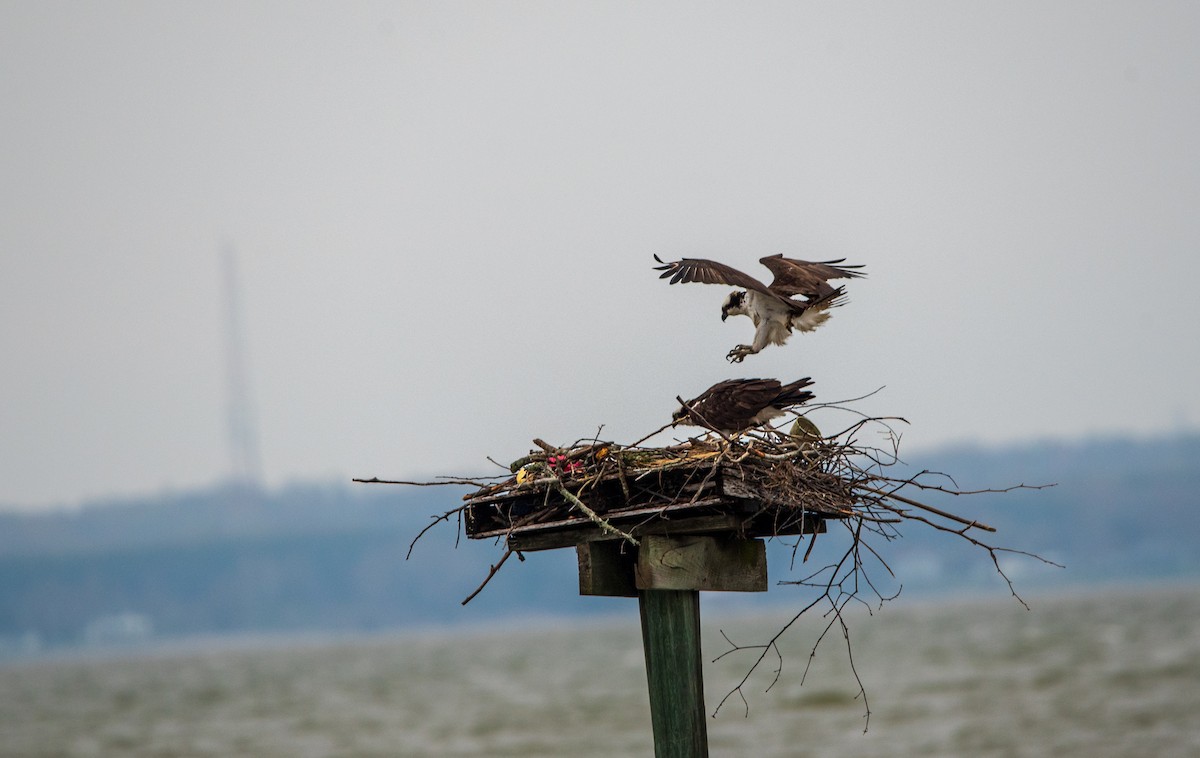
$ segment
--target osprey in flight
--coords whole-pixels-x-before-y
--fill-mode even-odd
[[[680,400],[682,405],[673,415],[673,422],[703,427],[727,434],[743,431],[762,424],[782,415],[788,407],[804,403],[816,396],[805,388],[812,384],[811,378],[805,377],[785,386],[775,379],[733,379],[719,382],[694,399],[686,402]]]
[[[670,284],[695,282],[726,285],[744,288],[730,293],[722,304],[721,317],[723,321],[730,315],[745,315],[751,318],[756,328],[752,344],[735,346],[726,357],[731,362],[741,362],[747,355],[758,353],[769,344],[784,345],[792,330],[811,331],[829,319],[828,310],[843,303],[844,288],[829,285],[829,279],[863,277],[860,265],[840,265],[845,259],[817,262],[788,259],[779,254],[762,258],[760,262],[772,272],[774,279],[769,286],[727,265],[711,260],[686,258],[668,263],[654,256],[661,265],[653,268],[662,272],[660,278],[670,277]],[[804,301],[792,299],[796,295],[804,296]]]

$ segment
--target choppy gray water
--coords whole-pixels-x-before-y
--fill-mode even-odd
[[[95,657],[10,663],[0,667],[0,755],[11,756],[649,756],[652,744],[636,605],[630,600],[629,620],[586,623],[539,620],[496,630],[321,642],[280,641],[107,658]],[[866,688],[872,716],[864,735],[864,707],[839,633],[825,639],[802,686],[801,676],[819,626],[814,621],[797,626],[784,640],[782,677],[769,693],[775,658],[747,686],[749,716],[736,694],[708,725],[714,756],[1200,756],[1200,586],[1156,590],[1115,590],[1081,595],[1032,598],[1027,612],[1015,600],[932,604],[897,601],[871,616],[858,612],[849,620],[854,662]],[[704,632],[708,660],[725,650],[720,629],[739,642],[761,641],[787,620],[787,612],[723,618],[706,606]],[[705,667],[709,712],[738,681],[750,659],[733,656]]]

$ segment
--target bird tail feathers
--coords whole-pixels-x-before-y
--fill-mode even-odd
[[[829,309],[843,305],[847,302],[844,287],[831,288],[829,293],[810,303],[799,316],[792,317],[792,326],[802,332],[812,331],[824,324],[830,317]]]
[[[805,389],[813,384],[811,377],[805,377],[782,387],[776,401],[772,404],[781,407],[802,404],[814,398],[815,394]]]
[[[849,301],[845,294],[845,289],[842,285],[831,289],[817,299],[811,302],[808,308],[823,310],[830,308],[842,306]]]

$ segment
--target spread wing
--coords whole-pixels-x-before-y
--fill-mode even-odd
[[[774,274],[774,279],[769,287],[774,294],[785,297],[801,295],[812,301],[828,297],[836,293],[835,288],[828,284],[828,279],[847,278],[861,278],[866,274],[858,271],[862,265],[841,265],[845,259],[839,259],[821,262],[813,262],[784,258],[781,254],[761,258],[760,262]]]
[[[779,296],[765,285],[752,277],[729,266],[712,260],[687,258],[668,263],[663,261],[656,254],[654,258],[662,265],[653,268],[663,272],[659,278],[670,278],[670,284],[696,282],[710,284],[720,284],[748,289],[772,296]]]

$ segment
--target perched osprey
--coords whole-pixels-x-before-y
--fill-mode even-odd
[[[786,408],[804,403],[813,398],[815,394],[804,389],[812,384],[811,378],[805,377],[783,387],[776,379],[733,379],[719,382],[694,399],[684,402],[673,415],[674,422],[704,427],[728,434],[742,431],[765,423],[783,414]]]
[[[730,315],[745,315],[751,318],[756,328],[752,345],[737,345],[726,357],[731,362],[741,362],[747,355],[758,353],[769,344],[784,345],[792,330],[811,331],[829,319],[828,310],[843,303],[844,288],[829,285],[828,279],[864,277],[859,265],[840,265],[845,259],[816,262],[788,259],[779,254],[762,258],[760,262],[773,273],[774,279],[769,286],[729,266],[712,260],[686,258],[669,263],[653,256],[661,265],[653,268],[662,272],[660,278],[670,277],[670,284],[695,282],[727,285],[746,288],[729,293],[722,306],[721,317],[723,321]],[[804,301],[792,299],[794,295],[804,296]]]

